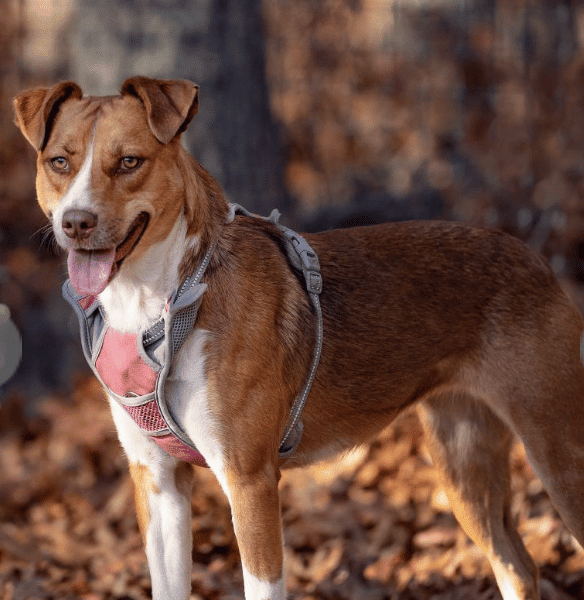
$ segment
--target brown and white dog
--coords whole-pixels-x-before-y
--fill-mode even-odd
[[[24,92],[15,99],[16,123],[38,153],[37,193],[41,207],[51,221],[57,241],[69,254],[69,272],[98,293],[108,324],[122,332],[138,333],[158,319],[170,294],[197,266],[213,240],[219,239],[204,280],[207,285],[195,326],[172,365],[167,387],[168,401],[175,419],[196,444],[228,496],[243,565],[246,600],[284,600],[283,545],[278,492],[279,469],[303,465],[368,441],[405,408],[416,403],[436,465],[459,523],[488,557],[505,600],[535,600],[540,597],[538,572],[513,525],[510,509],[509,451],[514,433],[524,442],[530,460],[570,531],[584,544],[584,370],[579,356],[583,321],[543,260],[519,241],[500,233],[451,223],[413,222],[339,230],[305,236],[321,260],[324,345],[316,378],[303,413],[304,434],[296,453],[283,462],[277,449],[294,399],[306,380],[315,340],[315,316],[302,282],[287,260],[278,231],[272,224],[239,215],[226,226],[227,202],[214,179],[184,150],[178,140],[197,110],[198,87],[187,81],[127,79],[118,97],[85,97],[74,82]],[[138,519],[145,542],[155,600],[186,600],[189,596],[191,562],[190,467],[169,455],[144,434],[117,402],[111,401],[112,414],[135,482]]]

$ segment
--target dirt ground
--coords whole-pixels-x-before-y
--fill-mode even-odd
[[[13,392],[3,399],[0,415],[0,600],[140,600],[149,598],[150,586],[145,556],[134,513],[131,482],[102,391],[89,375],[78,378],[72,397],[45,397],[34,414],[24,414],[25,400]],[[457,526],[425,453],[417,421],[412,415],[401,418],[368,450],[354,453],[345,459],[285,474],[281,484],[287,553],[289,591],[299,600],[493,600],[499,597],[488,564]],[[542,570],[549,599],[584,598],[584,555],[560,522],[537,478],[531,472],[520,445],[513,452],[514,493],[513,504],[526,545]],[[242,597],[242,574],[227,501],[210,471],[196,467],[193,500],[193,600],[225,600]]]

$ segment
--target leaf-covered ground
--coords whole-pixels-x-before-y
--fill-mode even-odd
[[[150,597],[149,578],[133,508],[132,487],[107,406],[98,385],[85,375],[78,380],[71,398],[45,397],[31,414],[24,414],[25,401],[14,392],[3,400],[0,416],[0,600],[142,600]],[[413,416],[405,416],[370,448],[339,461],[284,474],[281,486],[287,546],[288,588],[298,600],[489,600],[499,598],[488,564],[457,526],[424,451],[420,431]],[[513,454],[514,502],[520,529],[530,551],[542,569],[548,598],[584,598],[584,554],[564,529],[518,445]],[[210,471],[196,468],[193,502],[193,600],[224,600],[242,597],[242,575],[226,499]]]

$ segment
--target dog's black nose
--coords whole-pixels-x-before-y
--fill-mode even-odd
[[[70,238],[85,239],[92,233],[97,225],[98,219],[97,215],[89,211],[71,209],[64,213],[62,221],[62,228],[65,234]]]

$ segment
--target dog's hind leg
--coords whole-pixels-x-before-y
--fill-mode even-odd
[[[516,433],[523,443],[530,463],[549,494],[564,523],[580,544],[584,545],[584,371],[581,354],[581,337],[584,326],[577,310],[564,298],[559,295],[558,300],[533,315],[532,323],[506,323],[506,331],[492,334],[481,358],[480,369],[463,373],[473,389],[482,390],[481,395],[493,410]]]
[[[523,442],[529,462],[541,480],[564,523],[580,544],[584,545],[584,370],[579,350],[579,325],[575,320],[571,328],[558,326],[530,348],[529,356],[516,350],[519,355],[514,364],[510,355],[503,357],[491,372],[498,374],[490,376],[491,386],[495,391],[488,400],[490,404],[510,426]],[[501,366],[504,361],[512,369],[521,385],[514,384]]]
[[[506,425],[484,404],[464,393],[447,393],[421,402],[417,408],[426,436],[427,444],[435,466],[440,472],[444,488],[455,516],[466,533],[483,552],[490,562],[504,600],[540,600],[538,570],[528,554],[515,528],[510,511],[510,479],[509,454],[513,437]]]

